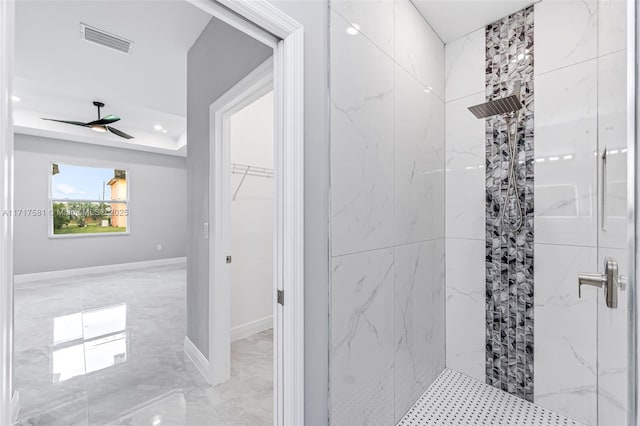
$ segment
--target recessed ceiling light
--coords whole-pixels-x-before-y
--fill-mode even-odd
[[[13,96],[11,97],[12,101],[19,102],[21,101],[21,98],[15,95],[11,95]]]
[[[352,35],[357,35],[360,31],[360,27],[359,25],[354,23],[347,27],[346,30],[347,34]]]
[[[163,128],[162,133],[166,133],[165,134],[169,131],[165,129],[164,129]]]
[[[555,156],[553,157],[549,157],[549,161],[558,161],[559,159],[559,157]]]
[[[161,125],[157,124],[155,126],[154,124],[154,129],[158,131],[159,131],[163,130],[163,127]]]

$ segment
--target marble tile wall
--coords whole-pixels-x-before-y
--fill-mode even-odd
[[[535,244],[535,338],[534,342],[535,360],[535,376],[534,381],[535,403],[570,417],[585,424],[596,425],[597,415],[596,393],[597,385],[597,293],[588,289],[583,290],[583,298],[577,298],[577,272],[590,271],[597,267],[597,248],[563,245]]]
[[[575,280],[578,272],[601,270],[605,255],[613,255],[624,267],[626,190],[625,109],[625,0],[543,0],[534,6],[535,83],[535,247],[534,314],[536,330],[534,344],[534,402],[589,424],[624,425],[626,385],[624,381],[626,366],[624,359],[624,307],[613,311],[604,306],[601,291],[595,290],[578,300]],[[465,107],[481,102],[484,90],[484,31],[480,30],[448,44],[446,48],[446,172],[447,366],[474,377],[481,375],[484,350],[467,326],[484,319],[483,306],[474,300],[483,290],[485,275],[475,263],[467,260],[468,268],[459,263],[470,258],[484,239],[484,201],[476,193],[484,192],[483,171],[476,168],[484,162],[482,125],[474,124]],[[601,155],[606,146],[608,161],[605,212],[598,201],[602,188],[596,154]],[[625,304],[625,290],[620,293],[620,306]],[[455,312],[466,312],[464,318]]]
[[[624,352],[626,327],[624,303],[626,292],[620,291],[621,306],[615,311],[605,307],[602,290],[584,291],[582,300],[576,297],[576,276],[581,271],[601,271],[605,255],[613,254],[623,268],[625,262],[626,232],[625,207],[626,203],[625,96],[625,2],[618,0],[568,1],[545,0],[535,5],[536,84],[536,143],[535,230],[536,279],[535,402],[588,424],[624,425],[626,384],[624,380],[626,364],[619,354]],[[599,157],[607,150],[607,192],[602,192],[602,163]],[[606,196],[606,211],[602,211],[600,199]],[[558,19],[566,13],[571,13],[571,21]]]
[[[445,139],[446,143],[446,207],[445,212],[446,232],[446,366],[479,380],[485,381],[485,198],[485,120],[478,120],[468,111],[468,107],[485,101],[485,30],[482,28],[445,46],[446,111]]]
[[[330,392],[330,421],[332,425],[390,425],[398,421],[445,367],[444,160],[444,45],[408,0],[385,0],[370,2],[336,0],[331,2],[331,173],[332,241]]]
[[[597,264],[600,268],[607,256],[618,260],[621,273],[628,276],[628,262],[626,220],[626,175],[627,171],[626,124],[626,2],[619,0],[600,0],[598,4],[598,148],[600,153],[607,150],[605,209],[600,205],[599,215],[605,219],[599,228]],[[597,401],[599,425],[625,425],[627,410],[627,338],[627,291],[625,287],[619,292],[618,308],[614,310],[605,307],[603,293],[598,292],[598,343],[597,347],[598,369],[598,392]]]

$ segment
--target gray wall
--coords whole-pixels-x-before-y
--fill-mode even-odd
[[[329,162],[329,35],[328,0],[299,0],[295,1],[274,1],[274,5],[303,25],[305,32],[305,99],[304,103],[305,111],[305,426],[328,425],[329,350]]]
[[[302,24],[305,30],[305,286],[305,425],[310,426],[326,425],[328,421],[328,352],[329,204],[328,197],[329,185],[328,2],[324,0],[273,1],[274,5]],[[188,94],[189,136],[188,173],[190,210],[189,215],[188,274],[188,335],[201,350],[208,352],[207,308],[208,290],[207,286],[208,258],[207,242],[202,237],[202,224],[208,215],[208,147],[207,143],[208,105],[226,90],[221,89],[215,92],[211,86],[215,84],[229,88],[251,70],[248,65],[243,72],[230,73],[234,78],[224,77],[221,71],[232,72],[231,64],[245,64],[251,60],[254,67],[263,61],[251,56],[257,52],[265,53],[255,43],[226,26],[211,23],[217,30],[208,27],[190,52],[188,76],[189,81]],[[199,120],[199,131],[194,127],[193,119]],[[202,101],[203,95],[211,95],[207,102]],[[210,38],[217,35],[221,36],[216,40]]]
[[[271,49],[219,20],[213,18],[189,51],[188,55],[187,70],[187,183],[188,216],[187,275],[187,335],[200,351],[208,358],[209,346],[208,309],[209,291],[208,285],[209,275],[209,259],[208,240],[204,239],[203,224],[208,221],[209,207],[209,108],[212,103],[273,54]]]
[[[14,274],[23,274],[169,258],[182,257],[186,255],[186,162],[184,158],[24,135],[15,135],[15,209],[48,208],[50,162],[78,164],[83,164],[87,161],[98,161],[108,166],[127,168],[130,176],[130,223],[131,233],[127,235],[52,239],[48,238],[48,217],[15,217]],[[162,244],[162,251],[157,251],[156,244]]]

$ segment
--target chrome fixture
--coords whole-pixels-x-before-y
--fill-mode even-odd
[[[607,232],[606,226],[607,216],[606,218],[607,208],[607,162],[608,156],[607,147],[605,146],[601,157],[602,161],[602,180],[601,203],[601,230]]]
[[[621,278],[618,269],[618,264],[613,258],[606,258],[604,264],[604,273],[578,273],[578,289],[579,299],[581,296],[581,289],[582,285],[589,285],[604,288],[606,302],[606,306],[613,309],[617,308],[618,302],[618,288],[620,285]]]
[[[514,94],[507,97],[490,101],[484,103],[469,107],[468,108],[474,115],[478,119],[488,118],[497,115],[505,115],[519,111],[522,107],[522,105],[517,94]],[[520,85],[516,84],[514,88],[514,92],[518,91]]]
[[[507,135],[509,151],[509,175],[508,180],[507,193],[500,209],[500,219],[502,226],[509,230],[516,232],[520,230],[524,224],[524,208],[521,203],[516,173],[517,155],[517,135],[518,125],[522,104],[519,98],[520,86],[520,81],[514,83],[513,94],[507,97],[486,102],[468,108],[474,115],[478,119],[488,118],[497,115],[504,115],[507,131]],[[515,200],[516,217],[514,221],[506,221],[507,207],[511,193],[513,193]],[[511,127],[515,122],[514,137],[511,136]]]

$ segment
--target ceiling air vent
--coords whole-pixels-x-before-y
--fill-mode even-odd
[[[130,41],[121,37],[110,34],[102,30],[81,23],[81,38],[88,41],[125,53],[130,53],[133,42]]]

